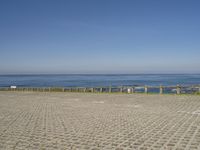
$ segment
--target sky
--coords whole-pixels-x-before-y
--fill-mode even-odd
[[[0,74],[71,74],[76,73],[86,74],[90,73],[94,74],[115,73],[125,74],[144,73],[200,73],[200,0],[16,0],[0,0]]]

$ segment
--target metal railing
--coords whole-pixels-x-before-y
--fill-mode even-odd
[[[113,86],[105,87],[14,87],[16,88],[8,87],[0,87],[0,91],[23,91],[42,92],[82,92],[87,93],[85,92],[92,93],[148,93],[167,94],[200,94],[200,85],[187,86],[183,86],[178,85],[174,86],[121,86],[111,87]]]

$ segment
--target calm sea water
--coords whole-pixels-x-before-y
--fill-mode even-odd
[[[15,85],[19,87],[72,87],[76,87],[107,86],[118,86],[145,85],[178,85],[176,84],[185,85],[195,85],[200,84],[200,74],[146,74],[122,75],[118,74],[108,75],[94,75],[90,74],[92,75],[0,75],[0,87],[8,87],[12,85]]]

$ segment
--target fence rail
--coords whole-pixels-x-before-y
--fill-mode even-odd
[[[148,93],[167,94],[200,94],[200,85],[196,86],[182,86],[178,85],[176,86],[126,86],[114,87],[108,86],[110,87],[19,87],[15,86],[7,87],[2,87],[1,86],[0,91],[24,91],[43,92],[81,92],[100,93]]]

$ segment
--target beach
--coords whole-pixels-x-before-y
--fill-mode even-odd
[[[50,150],[59,149],[78,149],[91,149],[95,150],[110,149],[126,150],[139,149],[179,149],[200,149],[200,96],[196,95],[176,95],[142,94],[133,94],[79,93],[55,92],[4,92],[0,91],[0,149],[5,150],[18,150],[27,149],[31,150],[40,149],[46,149]]]

